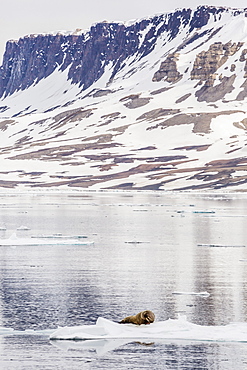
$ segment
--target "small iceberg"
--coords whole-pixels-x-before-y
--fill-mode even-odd
[[[30,228],[26,226],[22,226],[24,225],[21,226],[16,229],[19,231],[26,231],[30,230]]]
[[[16,235],[16,233],[14,233],[7,239],[0,239],[0,246],[16,246],[21,245],[30,246],[51,245],[92,245],[94,244],[93,240],[92,242],[81,239],[68,239],[40,238],[36,237],[24,238],[23,237],[19,238]]]
[[[211,294],[206,291],[200,292],[187,292],[179,291],[175,291],[173,292],[172,293],[172,294],[177,295],[192,295],[205,297],[209,297],[210,295]]]
[[[200,211],[193,211],[193,213],[198,214],[213,214],[216,212],[214,211],[207,210],[204,210]]]
[[[204,247],[219,248],[243,248],[246,246],[244,245],[227,245],[211,244],[197,244],[197,246]]]
[[[148,242],[142,241],[125,241],[126,244],[145,244],[143,243],[147,244],[145,243],[151,243],[147,241]]]
[[[68,235],[68,236],[60,234],[56,234],[48,235],[41,234],[39,235],[32,235],[31,238],[36,238],[59,239],[85,239],[88,237],[84,235],[76,235],[72,236]]]

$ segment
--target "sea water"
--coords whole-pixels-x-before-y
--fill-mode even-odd
[[[19,242],[0,248],[0,368],[5,369],[189,369],[245,369],[247,364],[247,343],[214,341],[162,339],[124,341],[120,339],[102,343],[90,341],[49,341],[49,334],[58,327],[84,325],[94,325],[99,316],[117,322],[124,317],[148,309],[155,313],[157,322],[184,316],[189,323],[210,327],[247,322],[247,194],[202,194],[149,192],[73,192],[68,193],[40,192],[25,194],[10,192],[0,194],[0,238],[4,240],[15,234]],[[54,244],[33,246],[24,242],[36,236],[54,238]],[[86,245],[62,244],[62,239],[83,237],[94,244]]]

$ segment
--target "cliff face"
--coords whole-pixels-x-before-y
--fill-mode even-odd
[[[0,69],[0,97],[10,95],[19,90],[24,90],[50,75],[58,68],[62,71],[67,70],[68,79],[74,84],[78,84],[84,91],[102,76],[109,64],[113,66],[111,78],[121,69],[127,59],[136,54],[139,59],[151,53],[158,39],[162,33],[167,33],[168,41],[176,37],[182,27],[188,26],[190,32],[205,25],[211,16],[219,17],[224,8],[200,7],[194,12],[190,9],[177,10],[173,13],[158,16],[137,22],[129,26],[116,23],[99,23],[92,27],[88,33],[77,35],[30,35],[15,41],[11,41],[7,43],[2,65]]]

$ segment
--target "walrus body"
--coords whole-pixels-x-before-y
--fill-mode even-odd
[[[153,312],[149,310],[145,310],[147,311],[143,311],[135,315],[131,316],[129,316],[125,318],[119,322],[120,324],[131,323],[137,325],[145,324],[146,325],[154,322],[155,318],[155,316]]]

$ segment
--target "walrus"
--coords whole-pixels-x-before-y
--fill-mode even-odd
[[[155,316],[153,312],[149,310],[144,310],[146,311],[139,312],[138,314],[131,316],[129,316],[125,318],[119,322],[120,324],[131,323],[137,325],[145,324],[146,325],[154,322],[155,318]]]

